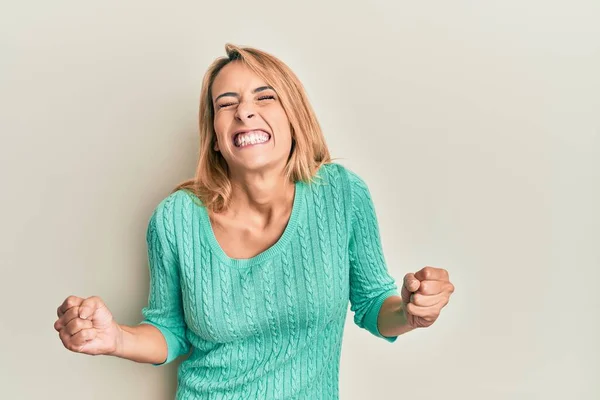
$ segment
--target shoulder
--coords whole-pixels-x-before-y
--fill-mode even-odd
[[[200,206],[203,204],[198,197],[190,191],[184,189],[180,189],[163,198],[154,209],[152,213],[152,217],[161,217],[165,218],[172,217],[176,214],[183,212],[191,207],[195,205]]]
[[[339,187],[346,194],[350,196],[354,193],[368,191],[368,186],[362,177],[356,172],[350,168],[338,163],[329,163],[322,166],[317,173],[316,181],[326,183],[332,184]]]
[[[147,238],[155,236],[162,238],[173,247],[175,241],[176,227],[180,225],[180,219],[186,217],[185,214],[189,214],[194,204],[200,204],[200,200],[193,194],[186,190],[181,189],[171,193],[160,200],[158,204],[153,208],[148,221]]]
[[[345,208],[349,225],[354,218],[356,213],[360,213],[370,211],[372,207],[372,198],[367,184],[360,174],[348,167],[337,163],[330,163],[322,166],[318,172],[316,182],[316,187],[314,190],[330,201],[336,210]]]

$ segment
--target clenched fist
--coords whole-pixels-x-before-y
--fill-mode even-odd
[[[449,280],[448,272],[444,269],[427,266],[414,274],[412,273],[406,274],[401,292],[404,313],[409,326],[416,328],[427,327],[433,324],[439,316],[442,308],[448,304],[451,295],[454,291],[454,286]]]
[[[113,319],[112,314],[101,299],[95,296],[86,299],[70,295],[57,309],[58,320],[54,323],[54,328],[59,332],[59,336],[64,346],[70,351],[92,355],[111,354],[115,353],[122,337],[121,327]]]

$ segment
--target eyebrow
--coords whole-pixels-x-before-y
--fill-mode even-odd
[[[234,97],[239,98],[239,94],[234,92],[226,92],[221,94],[215,98],[215,102],[222,97]],[[274,92],[274,88],[270,86],[262,86],[253,90],[252,93],[256,93],[261,92],[267,90],[273,90]]]

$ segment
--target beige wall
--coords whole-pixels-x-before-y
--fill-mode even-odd
[[[334,155],[363,176],[371,187],[380,221],[386,256],[396,279],[427,264],[447,268],[457,288],[451,302],[433,328],[411,333],[391,345],[356,328],[349,317],[344,337],[341,373],[341,399],[600,399],[599,323],[600,239],[600,5],[598,1],[395,2],[383,1],[245,2],[233,0],[225,2],[130,2],[27,1],[7,3],[0,14],[0,165],[2,188],[0,211],[1,318],[0,399],[166,399],[174,395],[176,363],[162,369],[118,359],[78,355],[64,350],[53,327],[56,306],[69,294],[103,296],[120,323],[137,324],[147,297],[148,284],[145,233],[148,214],[177,182],[192,175],[197,157],[196,111],[202,74],[227,41],[260,47],[284,59],[304,81]]]

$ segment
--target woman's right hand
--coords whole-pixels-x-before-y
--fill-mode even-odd
[[[114,355],[122,342],[122,331],[119,325],[114,320],[112,314],[101,299],[95,295],[86,299],[70,295],[57,309],[58,320],[54,323],[54,328],[59,332],[59,336],[65,348],[71,351],[92,355]]]

